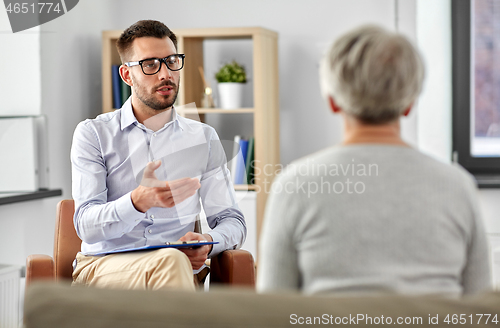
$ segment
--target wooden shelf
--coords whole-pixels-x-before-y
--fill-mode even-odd
[[[260,27],[238,27],[236,28],[195,28],[179,29],[175,29],[174,32],[177,36],[182,35],[183,38],[192,38],[215,39],[222,39],[226,38],[235,39],[243,39],[247,38],[250,39],[257,35],[263,35],[272,37],[277,39],[278,35],[276,32]]]
[[[251,190],[253,191],[257,189],[258,188],[254,185],[234,185],[234,189],[237,191],[244,191]]]

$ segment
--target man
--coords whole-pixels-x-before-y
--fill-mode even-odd
[[[479,212],[474,181],[462,168],[441,163],[421,153],[402,140],[400,134],[400,117],[408,115],[421,89],[424,72],[422,61],[416,49],[401,35],[368,25],[349,32],[338,39],[323,58],[320,70],[322,90],[332,111],[342,116],[344,124],[344,138],[340,145],[322,150],[290,165],[275,181],[267,204],[259,254],[258,291],[294,290],[309,294],[321,293],[358,294],[389,292],[411,294],[441,293],[454,296],[479,292],[489,288],[490,282],[487,242]]]
[[[177,53],[176,36],[163,23],[148,20],[137,22],[124,31],[116,43],[122,62],[120,74],[124,82],[131,86],[132,95],[121,109],[81,122],[75,130],[71,154],[75,208],[74,222],[77,233],[82,240],[82,250],[77,256],[73,276],[74,283],[102,287],[156,289],[172,287],[194,290],[193,273],[202,270],[206,259],[223,251],[240,247],[246,238],[245,220],[237,206],[222,147],[214,129],[202,123],[180,117],[173,106],[179,89],[180,73],[184,63],[184,55]],[[213,245],[190,249],[170,249],[102,255],[116,250],[159,245],[176,240],[185,241],[194,240],[219,242]],[[201,234],[193,232],[196,219],[201,210],[200,198],[212,232]]]

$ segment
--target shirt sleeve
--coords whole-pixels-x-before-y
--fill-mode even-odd
[[[296,193],[291,193],[283,192],[284,188],[277,188],[277,185],[286,186],[287,180],[283,173],[275,178],[271,192],[268,198],[265,213],[263,226],[260,238],[259,249],[259,262],[257,278],[257,292],[264,292],[287,291],[298,291],[301,287],[301,275],[299,267],[294,228],[295,224],[301,216],[302,202]]]
[[[107,202],[107,189],[106,182],[107,172],[98,137],[89,120],[79,123],[75,131],[71,151],[72,177],[72,192],[75,203],[74,225],[78,236],[86,243],[91,244],[120,237],[124,234],[130,232],[146,215],[136,210],[132,203],[130,192],[111,202]]]
[[[227,249],[236,249],[241,247],[245,240],[247,231],[244,216],[237,205],[236,196],[227,166],[225,153],[222,144],[214,130],[211,130],[209,141],[209,156],[206,170],[202,176],[200,182],[200,195],[203,207],[207,217],[208,226],[212,229],[209,233],[215,242],[219,242],[219,244],[214,244],[211,252],[208,256],[212,257]]]

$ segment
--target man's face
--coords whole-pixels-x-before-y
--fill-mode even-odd
[[[160,71],[153,75],[145,75],[139,65],[129,68],[132,82],[132,88],[134,92],[133,98],[133,102],[136,107],[142,107],[144,105],[154,110],[164,110],[170,108],[174,103],[178,94],[180,75],[180,71],[170,71],[162,62]],[[132,45],[133,55],[130,61],[138,61],[151,58],[164,58],[177,52],[173,43],[168,36],[162,39],[150,37],[142,37],[134,40]],[[140,103],[134,101],[134,95]]]

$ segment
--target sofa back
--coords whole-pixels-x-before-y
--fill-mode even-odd
[[[434,296],[416,297],[393,296],[369,297],[309,297],[296,294],[257,294],[248,290],[216,290],[208,292],[158,291],[112,290],[79,287],[71,287],[66,284],[38,283],[28,288],[25,300],[25,327],[47,328],[132,327],[150,328],[157,327],[215,327],[219,328],[308,326],[309,323],[321,325],[400,326],[431,327],[442,326],[479,327],[486,323],[487,315],[491,314],[488,323],[496,326],[493,321],[500,308],[500,293],[485,294],[474,298],[454,299]]]

